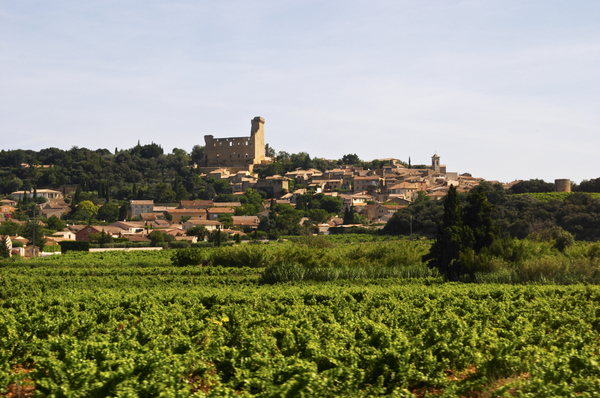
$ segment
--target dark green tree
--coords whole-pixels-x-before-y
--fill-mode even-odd
[[[41,249],[43,248],[46,242],[45,236],[47,231],[40,225],[38,224],[34,226],[34,222],[30,221],[23,226],[22,231],[22,236],[28,239],[32,244],[34,240],[34,230],[35,232],[35,246]],[[37,223],[39,221],[34,221]]]
[[[55,215],[53,215],[47,220],[47,225],[50,230],[58,231],[62,231],[64,230],[66,226],[66,222],[60,219]]]
[[[468,194],[466,199],[467,203],[462,212],[462,219],[465,226],[465,233],[463,241],[464,245],[473,248],[477,254],[485,247],[490,246],[494,240],[498,235],[498,230],[493,221],[492,216],[495,210],[495,206],[490,203],[487,199],[484,186],[479,185]]]
[[[6,235],[2,236],[0,236],[0,258],[9,258],[10,256],[10,252],[8,240],[10,238]]]
[[[356,154],[345,154],[341,159],[342,164],[354,165],[360,163],[361,161],[358,155]]]
[[[199,225],[188,229],[186,232],[187,237],[188,236],[196,236],[199,240],[203,240],[206,235],[208,231],[206,229],[203,225]]]
[[[343,221],[343,225],[347,225],[354,224],[354,215],[353,206],[349,207],[346,207],[344,213]]]
[[[111,203],[107,203],[100,207],[97,215],[97,219],[105,221],[111,223],[116,221],[119,217],[119,208],[117,204]]]
[[[121,204],[119,208],[119,212],[118,219],[123,221],[127,219],[128,211],[128,206],[127,202],[121,202]]]
[[[458,260],[460,253],[464,248],[463,241],[463,237],[465,230],[462,220],[460,202],[458,194],[454,186],[451,186],[447,195],[444,200],[444,210],[443,221],[438,227],[437,239],[432,246],[429,253],[422,260],[429,261],[428,265],[439,270],[441,274],[449,279],[454,280],[461,275],[463,271]]]

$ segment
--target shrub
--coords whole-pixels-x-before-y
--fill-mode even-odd
[[[191,246],[193,248],[206,248],[215,246],[212,244],[214,243],[203,241],[199,241],[201,242],[192,243]]]
[[[174,241],[169,244],[170,247],[174,249],[178,249],[185,248],[189,247],[188,241],[184,240],[180,240],[182,241]]]
[[[89,251],[90,246],[90,242],[80,241],[64,241],[59,243],[61,247],[61,251],[63,254],[68,252],[71,251]]]
[[[210,256],[211,264],[216,266],[233,267],[242,267],[261,268],[267,266],[271,258],[271,254],[263,247],[257,246],[240,245],[242,246],[222,247],[214,250]]]
[[[185,249],[180,249],[174,250],[172,255],[171,260],[174,266],[185,267],[183,266],[198,265],[203,262],[203,256],[201,251],[197,249],[193,248],[187,248]]]

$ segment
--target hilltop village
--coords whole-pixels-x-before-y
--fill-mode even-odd
[[[215,235],[239,239],[276,237],[282,234],[315,233],[329,234],[333,229],[360,227],[383,228],[396,212],[423,196],[433,201],[444,197],[452,185],[460,192],[468,192],[484,180],[468,174],[448,171],[437,153],[432,156],[430,165],[412,166],[394,158],[376,159],[368,163],[360,162],[356,155],[348,155],[340,160],[310,159],[307,154],[298,167],[286,171],[280,164],[291,166],[289,158],[275,154],[265,142],[265,119],[256,116],[251,122],[250,136],[223,138],[205,135],[205,147],[195,146],[189,159],[184,151],[175,149],[171,159],[198,187],[190,187],[177,174],[170,185],[162,182],[145,189],[136,170],[118,171],[125,176],[120,188],[111,187],[111,180],[117,180],[116,176],[98,180],[91,180],[92,168],[105,174],[103,159],[113,157],[116,165],[132,164],[131,156],[137,154],[164,175],[164,169],[155,160],[162,150],[155,144],[135,148],[127,152],[119,151],[81,160],[85,165],[78,175],[65,177],[62,171],[77,164],[64,153],[52,153],[57,164],[20,163],[19,167],[8,168],[10,174],[4,180],[0,221],[13,246],[25,256],[32,254],[32,232],[28,220],[35,218],[46,235],[37,237],[48,246],[67,240],[126,246],[146,246],[165,241],[169,247],[191,245],[203,240],[216,239]],[[556,189],[569,192],[569,180],[556,180]],[[17,162],[21,153],[9,154],[2,151],[6,163]],[[53,182],[58,189],[43,187],[43,180]],[[67,180],[77,177],[79,184],[69,184]],[[11,186],[24,189],[5,192]],[[501,185],[507,190],[516,182]],[[321,169],[313,167],[317,160]]]

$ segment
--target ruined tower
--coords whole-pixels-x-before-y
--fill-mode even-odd
[[[265,159],[264,118],[258,116],[251,120],[251,128],[250,137],[214,138],[213,135],[205,135],[205,150],[206,158],[204,166],[211,167],[249,167],[250,165],[259,164]]]

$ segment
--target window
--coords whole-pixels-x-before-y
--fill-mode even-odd
[[[88,228],[87,232],[90,233],[91,232],[91,228]]]
[[[219,146],[222,146],[222,142],[219,142]]]

